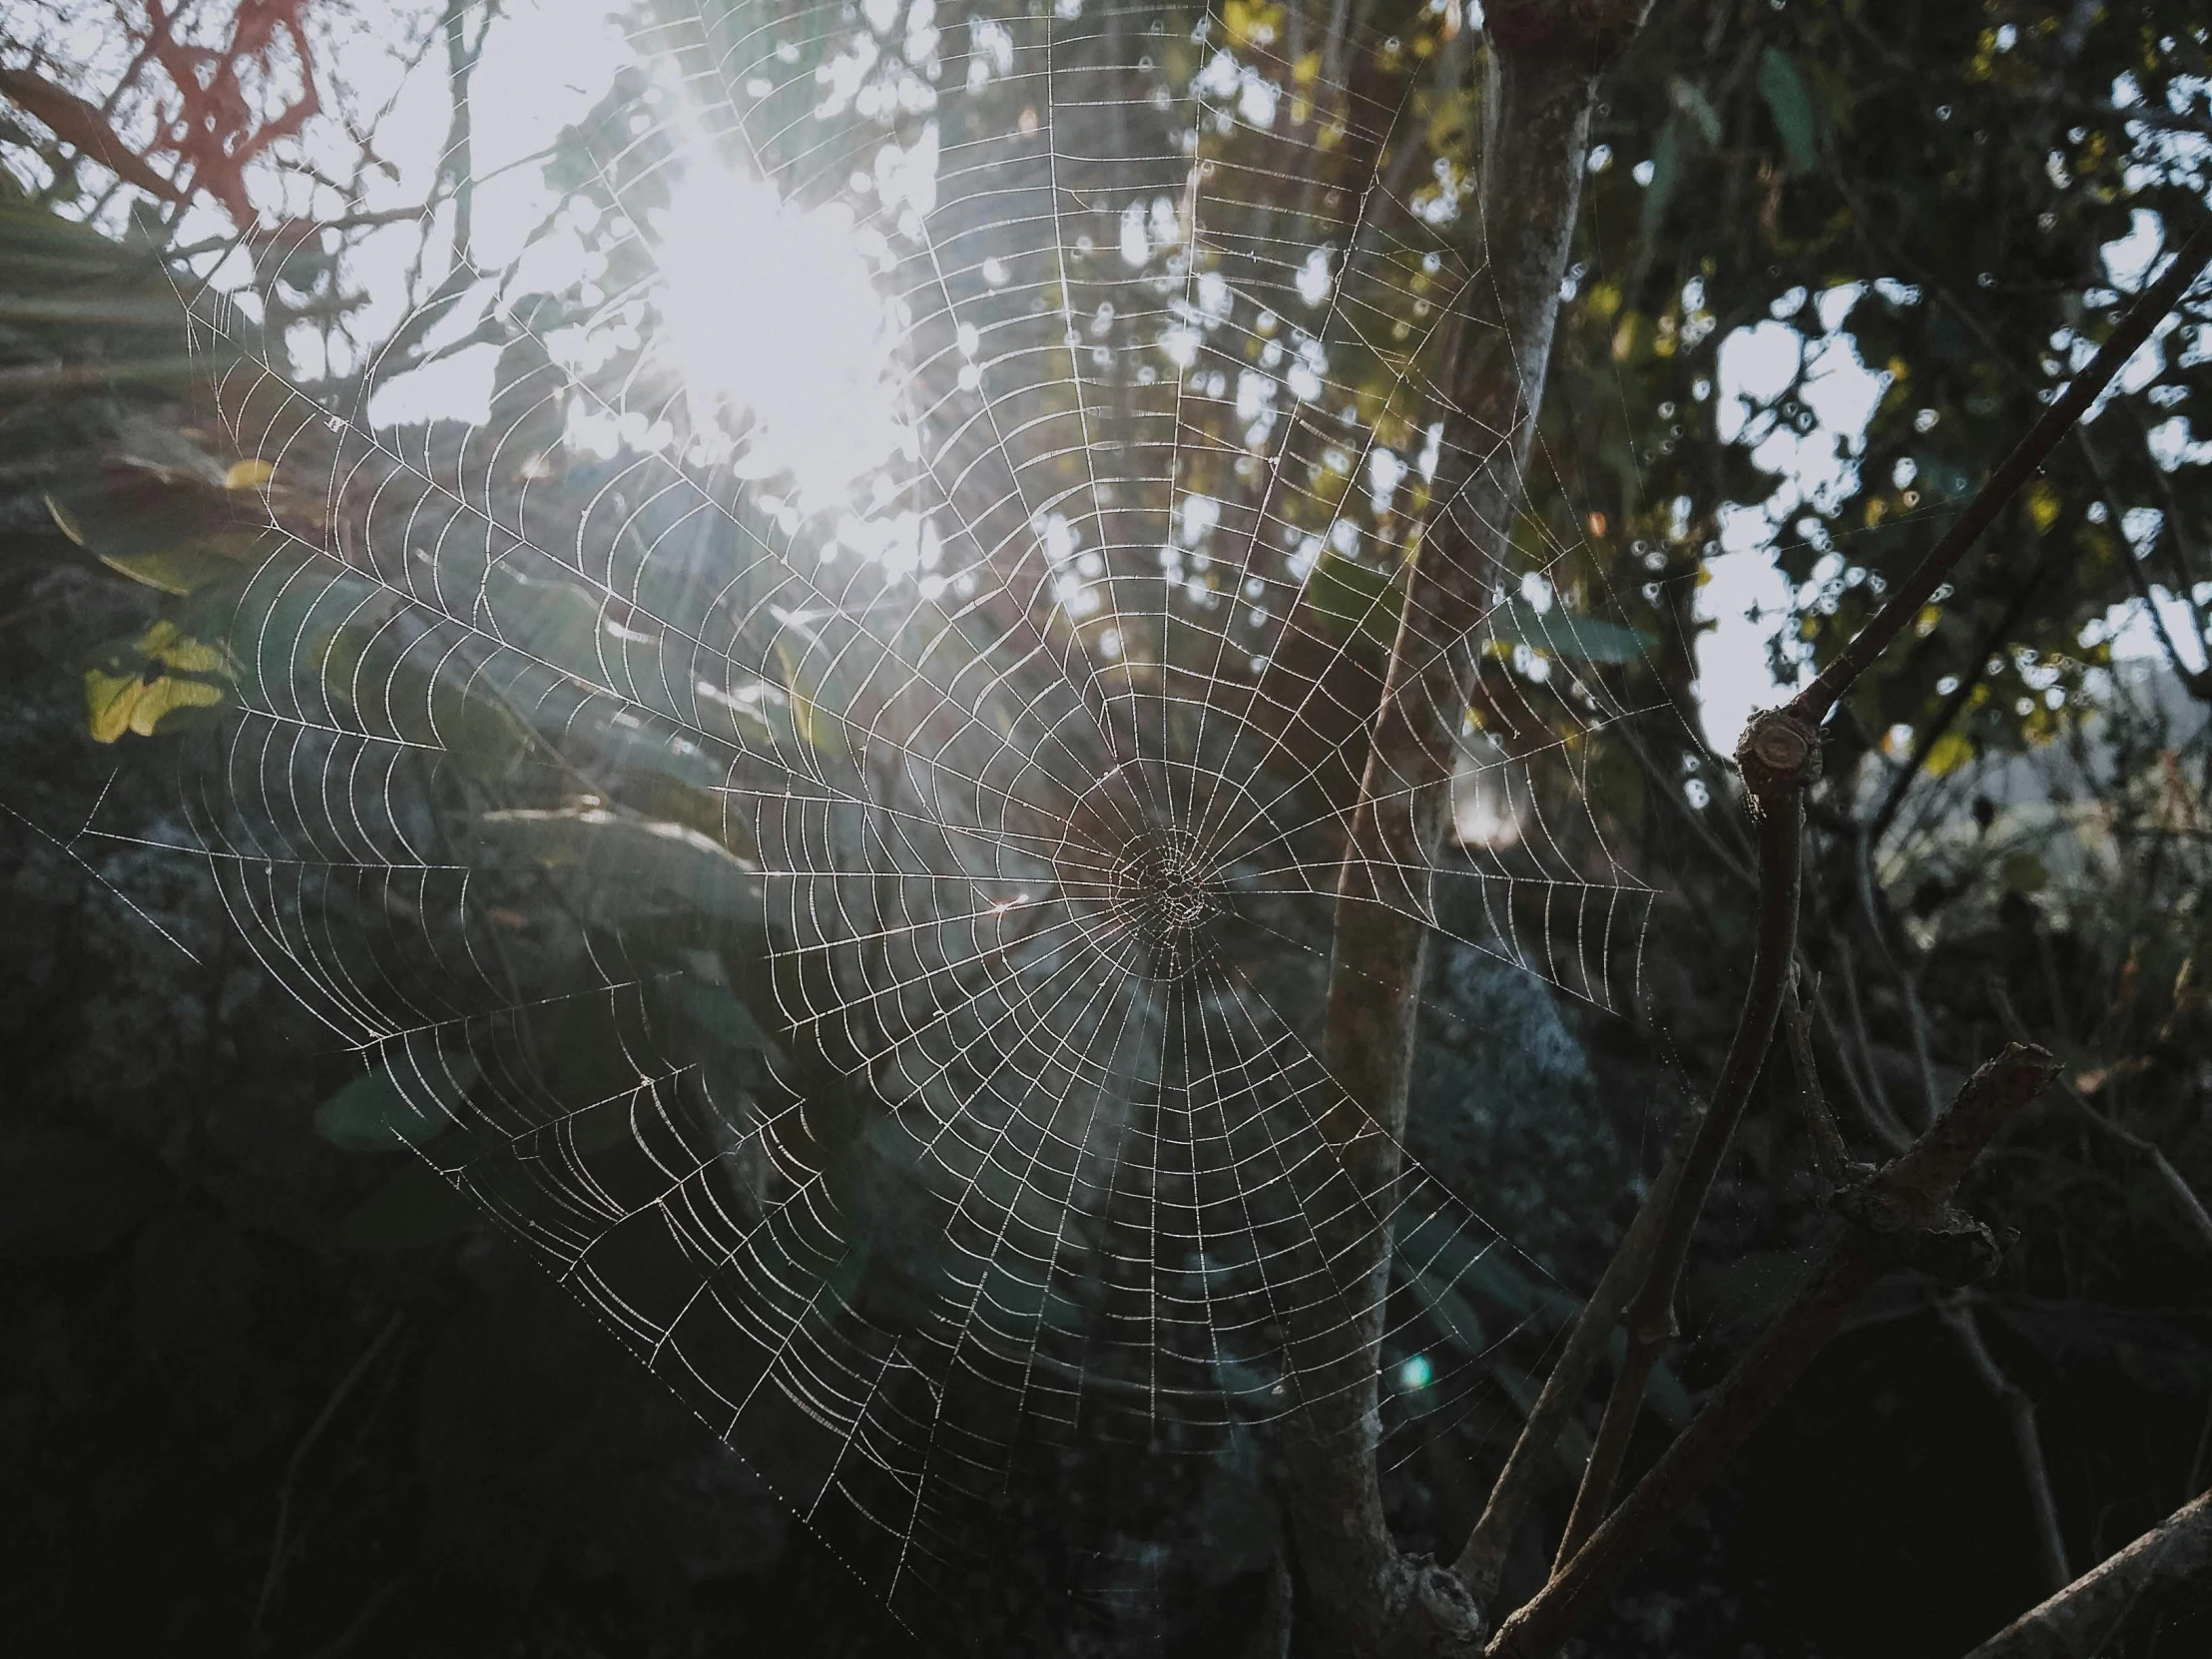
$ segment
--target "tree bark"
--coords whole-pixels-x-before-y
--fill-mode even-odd
[[[1398,1553],[1384,1520],[1376,1453],[1380,1432],[1378,1361],[1428,905],[1425,881],[1448,813],[1448,780],[1476,664],[1465,644],[1501,579],[1545,373],[1580,191],[1597,76],[1639,25],[1647,0],[1581,0],[1567,4],[1493,7],[1488,34],[1494,63],[1475,251],[1486,264],[1472,316],[1462,318],[1452,341],[1445,452],[1434,498],[1446,506],[1429,522],[1406,573],[1406,596],[1339,886],[1323,1057],[1345,1095],[1323,1123],[1339,1167],[1312,1219],[1330,1282],[1288,1324],[1298,1398],[1286,1435],[1287,1494],[1304,1595],[1300,1606],[1321,1650],[1367,1656],[1477,1652],[1483,1631],[1481,1610],[1454,1572]]]

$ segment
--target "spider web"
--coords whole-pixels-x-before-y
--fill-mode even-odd
[[[1502,1400],[1474,1353],[1430,1362],[1503,1239],[1410,1157],[1380,1202],[1353,1195],[1325,1125],[1345,1103],[1317,1048],[1338,879],[1406,537],[1512,455],[1501,432],[1472,438],[1430,377],[1455,328],[1482,327],[1481,226],[1449,168],[1414,174],[1420,113],[1401,82],[1382,101],[1348,67],[1390,48],[1322,20],[1079,5],[947,21],[911,5],[651,10],[633,28],[638,62],[575,140],[603,216],[591,281],[519,301],[501,272],[462,273],[506,330],[490,420],[379,426],[368,403],[402,363],[375,361],[339,396],[305,388],[236,295],[201,294],[197,318],[246,350],[222,391],[235,437],[276,468],[268,555],[229,618],[239,705],[192,784],[197,826],[237,919],[271,969],[400,1086],[395,1133],[498,1218],[692,1403],[892,1610],[961,1575],[1027,1444],[1105,1440],[1157,1452],[1203,1450],[1291,1408],[1362,1346],[1371,1309],[1331,1274],[1314,1223],[1354,1202],[1396,1242],[1383,1355],[1422,1355],[1418,1388],[1386,1392],[1391,1456]],[[1532,761],[1571,780],[1578,741],[1626,716],[1582,665],[1594,625],[1548,603],[1552,544],[1514,549],[1479,637],[1491,730],[1471,737],[1459,780],[1508,830],[1369,884],[1439,931],[1606,1010],[1630,996],[1649,896],[1573,789],[1538,790]],[[774,423],[716,407],[661,347],[660,252],[684,183],[737,179],[809,213],[841,202],[856,244],[877,251],[899,445],[830,511],[809,506],[773,462]],[[408,321],[417,339],[454,314],[460,282]]]

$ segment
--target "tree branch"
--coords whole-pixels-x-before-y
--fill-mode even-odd
[[[184,193],[117,135],[103,111],[29,69],[0,66],[0,96],[5,96],[52,131],[55,137],[142,191],[163,201],[182,202]]]
[[[1937,1299],[1936,1307],[1938,1319],[1953,1334],[1980,1381],[2004,1410],[2026,1484],[2039,1554],[2047,1581],[2055,1591],[2064,1587],[2071,1577],[2055,1501],[2044,1456],[2032,1397],[2002,1370],[1983,1340],[1970,1303],[1960,1294]]]
[[[1446,451],[1455,476],[1438,475],[1433,499],[1452,504],[1428,523],[1406,569],[1406,591],[1339,878],[1322,1059],[1345,1096],[1320,1122],[1338,1161],[1329,1192],[1309,1206],[1332,1293],[1312,1299],[1285,1322],[1300,1392],[1284,1433],[1285,1491],[1301,1573],[1302,1609],[1325,1647],[1364,1656],[1425,1651],[1473,1653],[1484,1629],[1483,1611],[1449,1569],[1398,1553],[1384,1518],[1376,1450],[1380,1434],[1378,1363],[1427,921],[1418,872],[1431,867],[1448,813],[1448,781],[1479,661],[1467,648],[1507,564],[1586,167],[1588,126],[1599,73],[1640,26],[1648,0],[1580,0],[1572,6],[1499,2],[1486,17],[1494,64],[1479,220],[1485,277],[1476,315],[1460,318],[1449,345]]]
[[[1659,1230],[1652,1263],[1625,1317],[1627,1343],[1557,1556],[1563,1564],[1596,1529],[1610,1503],[1618,1474],[1659,1352],[1673,1334],[1673,1306],[1680,1277],[1702,1208],[1765,1061],[1794,968],[1802,850],[1804,786],[1819,774],[1818,740],[1811,728],[1786,712],[1757,716],[1747,729],[1737,757],[1759,819],[1761,912],[1750,979],[1734,1038]]]
[[[1546,1459],[1575,1410],[1627,1303],[1649,1271],[1662,1220],[1672,1204],[1697,1121],[1694,1116],[1684,1122],[1603,1275],[1578,1314],[1565,1345],[1525,1420],[1474,1529],[1453,1566],[1485,1606],[1492,1599],[1519,1524],[1544,1477]]]
[[[1783,1025],[1798,1087],[1800,1107],[1820,1171],[1833,1183],[1841,1183],[1847,1178],[1851,1164],[1849,1152],[1822,1090],[1812,1042],[1813,1011],[1800,1000],[1794,970],[1787,986]]]
[[[1950,1112],[1863,1186],[1838,1193],[1838,1209],[1853,1223],[1810,1286],[1738,1363],[1692,1421],[1622,1503],[1534,1598],[1502,1625],[1486,1650],[1490,1659],[1546,1659],[1575,1630],[1622,1570],[1640,1554],[1667,1519],[1702,1489],[1728,1456],[1744,1443],[1835,1333],[1862,1293],[1890,1266],[1911,1265],[1958,1281],[1993,1267],[2000,1248],[1988,1230],[1950,1207],[1957,1183],[1990,1137],[2049,1082],[2057,1063],[2041,1049],[2014,1044],[1968,1079]]]
[[[1965,1659],[2080,1659],[2102,1649],[2126,1614],[2148,1593],[2212,1572],[2212,1492],[2206,1492],[1975,1648]]]

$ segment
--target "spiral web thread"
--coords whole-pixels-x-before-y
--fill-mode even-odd
[[[907,558],[856,556],[745,469],[649,348],[587,373],[541,349],[504,382],[485,426],[373,427],[374,364],[343,404],[306,396],[234,299],[203,293],[197,318],[249,352],[223,388],[236,439],[277,469],[268,556],[230,616],[241,708],[194,779],[194,812],[232,910],[270,968],[402,1086],[404,1139],[502,1221],[695,1406],[891,1609],[951,1572],[1028,1445],[1085,1440],[1196,1450],[1290,1407],[1370,1313],[1320,1258],[1314,1220],[1356,1203],[1397,1242],[1384,1356],[1430,1351],[1489,1253],[1512,1248],[1412,1160],[1379,1200],[1352,1193],[1323,1125],[1344,1099],[1316,1052],[1354,746],[1373,715],[1378,580],[1318,628],[1316,589],[1331,562],[1386,572],[1414,478],[1443,479],[1432,520],[1505,448],[1439,457],[1429,345],[1458,316],[1479,327],[1479,225],[1390,170],[1357,191],[1329,185],[1322,109],[1373,145],[1410,119],[1301,68],[1292,45],[1206,17],[1070,5],[929,32],[926,13],[656,11],[637,27],[639,112],[588,134],[595,185],[626,213],[592,328],[653,293],[650,193],[712,161],[800,203],[834,197],[898,125],[936,124],[933,201],[877,206],[900,322],[896,372],[912,450],[875,477],[862,518],[923,526]],[[1522,834],[1372,885],[1415,898],[1436,929],[1609,1009],[1638,954],[1648,895],[1573,797],[1516,800]],[[1500,1401],[1466,1353],[1388,1406],[1392,1454]],[[932,83],[934,106],[881,121],[822,114],[833,55],[873,35],[879,86]],[[1583,735],[1625,716],[1524,607],[1519,632],[1476,640],[1503,662],[1534,647]],[[594,461],[573,442],[580,420],[656,431]],[[1565,548],[1494,573],[1501,600]],[[1294,1316],[1335,1336],[1289,1355]],[[1372,484],[1394,438],[1398,499]],[[510,352],[549,338],[517,311]]]

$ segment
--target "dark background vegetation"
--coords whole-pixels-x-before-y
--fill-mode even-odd
[[[155,618],[157,594],[87,559],[45,508],[58,456],[155,394],[74,416],[50,391],[0,403],[0,1618],[10,1652],[576,1654],[1243,1651],[1274,1555],[1264,1447],[1224,1472],[1149,1474],[1040,1452],[1011,1539],[937,1625],[901,1631],[724,1449],[504,1238],[396,1152],[341,1151],[315,1125],[353,1065],[241,942],[201,864],[145,844],[186,840],[167,736],[100,746],[86,734],[84,665]],[[2116,669],[2092,626],[2150,586],[2212,603],[2212,505],[2200,456],[2161,465],[2151,431],[2198,417],[2211,353],[2175,335],[2152,379],[2132,385],[2004,519],[1924,636],[1869,678],[1835,730],[1808,868],[1808,956],[1823,975],[1815,1053],[1863,1157],[2021,1027],[2061,1055],[2070,1091],[2039,1102],[1984,1161],[1967,1197],[2021,1242],[1969,1307],[1988,1368],[1910,1275],[1889,1281],[1587,1639],[1594,1655],[1941,1655],[1959,1653],[2049,1590],[2002,1385],[2029,1399],[2071,1570],[2084,1569],[2203,1488],[2212,1469],[2212,1245],[2175,1189],[2212,1190],[2212,974],[2203,635]],[[1888,276],[1912,298],[1863,297],[1849,315],[1860,356],[1893,372],[1850,490],[1799,518],[1779,557],[1800,588],[1798,640],[1818,655],[1865,613],[1870,574],[1905,569],[2064,375],[2065,330],[2099,330],[2121,302],[2099,251],[2151,216],[2200,212],[2212,111],[2201,10],[2185,5],[1663,4],[1614,80],[1546,419],[1558,471],[1531,505],[1579,547],[1561,590],[1660,642],[1624,701],[1692,697],[1693,597],[1724,507],[1770,487],[1714,430],[1713,354],[1732,328],[1771,315],[1818,338],[1810,293]],[[1664,884],[1634,1033],[1584,1018],[1540,988],[1441,950],[1413,1124],[1424,1160],[1483,1176],[1493,1218],[1570,1287],[1593,1280],[1680,1096],[1716,1069],[1749,946],[1746,840],[1694,722],[1596,751],[1591,789]],[[1779,1051],[1692,1260],[1679,1381],[1705,1387],[1796,1281],[1824,1211]],[[1502,1442],[1481,1423],[1391,1476],[1398,1529],[1411,1545],[1454,1550]],[[8,212],[82,211],[113,182],[31,88],[9,128]],[[2106,1651],[2173,1659],[2212,1648],[2212,1607],[2145,1608]],[[1165,1613],[1134,1622],[1070,1560],[1101,1548],[1122,1561],[1157,1552]],[[10,327],[0,342],[13,369],[104,353]],[[0,29],[11,72],[56,68]],[[1801,419],[1796,387],[1759,418]]]

